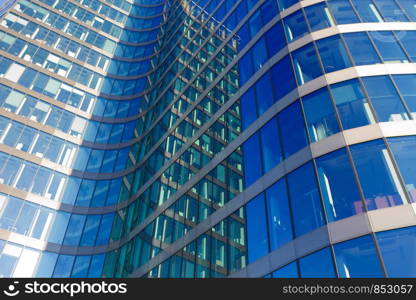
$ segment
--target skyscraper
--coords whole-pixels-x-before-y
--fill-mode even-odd
[[[416,0],[170,0],[18,0],[0,10],[0,124],[0,277],[158,277],[162,278],[255,277],[416,277],[416,255],[413,246],[416,240],[416,169],[416,47]]]

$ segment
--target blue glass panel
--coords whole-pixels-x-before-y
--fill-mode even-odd
[[[381,22],[383,21],[381,16],[379,12],[375,6],[373,1],[371,0],[351,0],[355,9],[356,9],[363,22]]]
[[[339,132],[339,128],[332,103],[330,98],[329,93],[327,88],[323,88],[305,97],[303,97],[302,101],[306,117],[310,139],[314,142],[321,140],[335,133]]]
[[[403,12],[395,2],[390,0],[374,0],[374,2],[379,10],[381,14],[386,22],[392,22],[396,21],[401,22],[399,21],[404,22],[408,21],[408,19],[404,14]]]
[[[407,137],[403,137],[389,138],[388,141],[392,151],[395,159],[399,168],[400,173],[404,180],[405,186],[409,194],[410,198],[412,202],[416,202],[416,173],[414,167],[416,163],[415,151],[416,147],[416,136],[409,136]]]
[[[291,91],[296,87],[296,83],[292,68],[291,63],[289,56],[287,56],[272,67],[271,71],[273,84],[275,93],[275,99],[277,100],[281,98]],[[285,76],[281,76],[281,74],[285,74]]]
[[[254,88],[251,88],[242,96],[241,101],[242,126],[243,130],[245,129],[252,123],[256,120],[258,116],[256,103],[255,99]]]
[[[38,265],[37,270],[36,276],[34,277],[44,278],[48,278],[52,276],[53,270],[54,270],[56,261],[58,257],[58,254],[44,251],[46,252],[42,252],[41,258]]]
[[[278,270],[272,273],[273,278],[297,278],[299,277],[297,268],[297,264],[298,263],[294,262],[290,264],[285,266]]]
[[[399,4],[404,10],[407,15],[408,16],[409,16],[412,21],[416,21],[416,8],[415,4],[413,0],[396,0]]]
[[[344,24],[357,23],[360,21],[359,20],[352,8],[348,0],[330,0],[332,1],[328,1],[328,5],[330,8],[332,13],[335,18],[337,23],[340,24]]]
[[[319,3],[315,5],[309,6],[305,8],[305,12],[310,25],[312,31],[315,31],[329,27],[334,26],[334,21],[327,8],[327,6],[325,2],[321,3]]]
[[[383,140],[376,140],[369,142],[355,145],[350,147],[361,185],[364,193],[365,201],[369,210],[371,210],[400,205],[405,201],[402,189],[400,185],[398,177],[394,169],[392,160],[389,155]],[[357,201],[356,203],[357,207],[355,208],[357,213],[364,211]]]
[[[281,179],[271,187],[266,190],[266,198],[267,208],[269,235],[270,246],[272,251],[282,246],[293,239],[292,224],[290,214],[287,191],[285,179]]]
[[[374,277],[383,277],[382,271],[371,236],[367,235],[359,238],[334,245],[334,250],[338,272],[340,277],[345,278],[353,278],[357,277],[361,278]]]
[[[409,228],[404,228],[377,233],[376,235],[381,252],[381,254],[387,273],[387,277],[409,277],[414,278],[416,274],[416,227],[407,227]]]
[[[408,120],[409,117],[391,80],[386,76],[378,76],[374,77],[369,77],[363,78],[363,81],[370,99],[375,109],[377,115],[380,122]]]
[[[361,208],[362,202],[354,177],[351,165],[345,149],[341,149],[339,150],[325,155],[316,160],[317,164],[318,175],[326,209],[327,217],[329,222],[336,221],[356,214],[360,212],[360,210],[356,210],[357,207]]]
[[[250,186],[255,181],[262,176],[262,167],[259,136],[257,132],[255,135],[254,135],[243,144],[244,165],[245,185],[246,187]]]
[[[263,169],[265,173],[282,161],[282,154],[281,149],[278,132],[277,122],[276,118],[271,119],[260,131],[261,142],[261,146],[263,161]]]
[[[393,75],[393,78],[398,88],[400,94],[406,103],[410,111],[413,118],[414,120],[416,117],[416,75],[411,74],[413,75]],[[416,39],[415,42],[416,44]]]
[[[279,126],[281,130],[281,137],[284,153],[284,157],[286,158],[305,147],[308,143],[307,141],[305,129],[304,122],[301,109],[299,102],[296,102],[281,112],[278,116]]]
[[[308,28],[306,22],[306,21],[301,10],[298,10],[298,11],[294,13],[283,19],[288,41],[290,42],[295,40],[303,36],[308,33]]]
[[[273,103],[273,95],[272,90],[271,79],[269,73],[267,73],[261,77],[256,83],[256,89],[255,87],[256,92],[256,96],[257,104],[259,112],[259,115],[262,115]]]
[[[290,195],[295,231],[295,235],[298,237],[322,226],[325,224],[321,205],[320,196],[318,190],[312,163],[309,163],[288,175],[289,195]]]
[[[72,268],[72,266],[74,262],[75,256],[69,255],[60,255],[57,261],[55,269],[53,275],[53,277],[58,278],[69,278]]]
[[[265,35],[268,51],[269,57],[271,57],[279,51],[284,47],[285,47],[286,43],[285,37],[283,29],[282,24],[281,22],[277,22],[272,28],[267,31]]]
[[[354,79],[349,81],[339,83],[331,86],[331,89],[336,106],[344,129],[349,129],[375,123],[374,117],[372,113],[366,97],[358,80]]]
[[[301,85],[305,83],[322,75],[322,71],[320,67],[320,64],[317,57],[316,52],[312,44],[309,44],[293,52],[293,61],[298,82],[298,85]]]
[[[321,59],[326,73],[332,72],[347,68],[352,66],[352,65],[345,49],[345,46],[338,35],[327,38],[319,40],[316,42]]]
[[[347,33],[343,34],[344,37],[353,59],[356,65],[361,65],[376,64],[381,62],[381,61],[376,51],[367,34],[363,32],[357,32],[355,33]]]
[[[302,278],[332,278],[336,277],[331,252],[329,248],[324,249],[319,251],[305,257],[299,260],[300,273]]]
[[[248,259],[249,263],[253,262],[268,253],[268,243],[267,234],[266,215],[264,198],[263,194],[261,194],[250,201],[246,206],[247,237],[248,253]]]
[[[391,31],[376,31],[374,32],[369,32],[370,36],[378,49],[380,54],[384,61],[395,62],[408,62],[408,58],[401,47],[398,43],[396,38]]]
[[[410,58],[415,62],[416,60],[416,47],[413,46],[416,44],[416,31],[402,31],[400,32],[396,32],[396,35],[402,44]],[[416,11],[416,6],[415,9]]]

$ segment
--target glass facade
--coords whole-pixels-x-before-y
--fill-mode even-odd
[[[416,197],[415,149],[416,145],[416,0],[193,0],[15,0],[0,9],[0,277],[115,277],[196,278],[245,276],[252,267],[264,270],[262,277],[416,277],[412,241],[416,236],[416,216],[413,208]],[[323,242],[325,233],[334,235],[333,228],[343,228],[342,238]],[[277,252],[293,249],[292,260],[280,261]],[[366,230],[349,225],[363,219],[370,225]],[[298,246],[309,239],[315,240],[314,249]]]

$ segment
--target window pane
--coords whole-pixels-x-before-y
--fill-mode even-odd
[[[342,278],[351,278],[362,277],[360,278],[382,277],[383,275],[378,259],[372,238],[369,235],[359,238],[334,245],[334,249],[339,276]]]
[[[305,19],[301,10],[298,10],[298,11],[285,18],[283,20],[287,36],[289,42],[293,41],[303,36],[308,33],[308,30]]]
[[[367,77],[362,79],[366,88],[371,101],[376,111],[376,113],[380,122],[385,122],[406,120],[410,119],[403,105],[397,92],[390,79],[386,76],[377,76],[375,77]]]
[[[416,119],[416,75],[393,75],[393,78],[398,88],[400,94],[405,101],[410,111],[413,118],[414,119]]]
[[[286,158],[305,147],[307,145],[307,141],[303,118],[302,113],[299,102],[296,102],[281,112],[278,116],[279,126],[281,130],[281,137],[284,153],[284,157]]]
[[[293,212],[293,216],[295,231],[295,235],[298,237],[324,225],[324,221],[319,194],[316,182],[312,163],[309,163],[288,175],[289,194],[291,201],[291,205]]]
[[[263,159],[263,168],[265,173],[282,161],[282,155],[278,132],[277,122],[276,118],[274,118],[266,124],[260,131],[261,143],[261,147]]]
[[[416,31],[403,31],[399,32],[395,32],[397,37],[400,41],[405,49],[407,53],[413,61],[413,62],[416,61],[416,47],[414,47],[414,46],[416,42]],[[416,10],[416,6],[414,3],[415,8]]]
[[[264,198],[263,194],[260,194],[246,205],[247,238],[248,250],[248,259],[249,263],[251,263],[268,253],[268,246],[267,233],[265,209]]]
[[[339,36],[332,36],[332,37],[319,40],[316,42],[318,49],[319,53],[321,57],[325,72],[327,73],[336,71],[350,67],[352,65],[348,56],[346,52],[345,47]]]
[[[368,102],[358,80],[354,79],[349,81],[339,83],[331,86],[331,90],[333,94],[334,99],[344,129],[349,129],[366,125],[375,123],[375,121]]]
[[[350,147],[361,185],[364,193],[365,201],[369,210],[371,210],[394,206],[403,204],[405,200],[404,193],[401,188],[398,177],[394,169],[392,160],[389,155],[383,140],[376,140],[369,142],[355,145]],[[356,209],[357,213],[361,212],[362,208],[358,207],[358,202]]]
[[[353,59],[356,65],[361,65],[376,64],[381,62],[379,57],[374,48],[367,34],[363,32],[358,32],[356,33],[349,33],[343,34],[344,37]]]
[[[322,75],[321,67],[317,67],[320,65],[314,48],[312,44],[309,44],[293,52],[293,60],[296,74],[299,86],[303,84]]]
[[[305,257],[299,260],[300,272],[302,278],[332,278],[336,277],[335,274],[331,251],[328,247],[324,249],[319,251]]]
[[[389,138],[388,142],[391,148],[394,157],[398,165],[400,173],[404,180],[406,188],[410,196],[412,202],[416,202],[416,174],[414,168],[416,161],[415,153],[416,145],[416,137],[412,136],[407,137],[403,137]]]
[[[293,239],[292,224],[290,214],[286,184],[285,180],[281,178],[281,180],[274,184],[273,186],[266,190],[266,198],[268,218],[268,222],[270,246],[272,251],[282,246]]]
[[[385,62],[408,62],[408,58],[401,47],[398,43],[395,37],[392,32],[384,31],[379,31],[375,32],[369,32],[370,36],[373,40],[380,53],[381,56]]]
[[[310,139],[314,142],[321,140],[335,133],[339,132],[339,127],[336,118],[334,110],[327,88],[324,88],[309,95],[303,98],[302,100],[308,126]]]
[[[388,0],[374,0],[375,3],[380,12],[384,18],[385,21],[388,22],[400,21],[404,22],[408,21],[407,16],[406,18],[402,11],[399,7],[394,1]]]
[[[299,277],[297,268],[297,264],[298,263],[294,262],[290,264],[272,273],[273,278],[297,278]]]
[[[314,31],[333,26],[335,26],[335,23],[332,16],[329,11],[325,2],[314,5],[305,8],[305,12],[310,25],[312,30]]]
[[[356,214],[361,211],[355,208],[361,208],[362,202],[354,177],[351,165],[345,149],[341,149],[326,155],[316,160],[317,163],[318,175],[324,199],[328,221],[336,221]]]
[[[332,1],[328,1],[328,5],[330,8],[338,24],[343,24],[358,23],[359,21],[348,0],[330,0]]]
[[[243,144],[244,164],[245,186],[248,187],[259,178],[262,176],[262,164],[261,162],[259,134],[257,133],[254,135]]]
[[[365,22],[381,22],[383,21],[381,16],[379,12],[372,1],[373,0],[352,0],[353,5],[357,11],[364,23]]]
[[[416,227],[407,227],[409,228],[404,228],[377,233],[376,235],[381,252],[382,257],[387,273],[389,277],[414,277],[416,273]]]

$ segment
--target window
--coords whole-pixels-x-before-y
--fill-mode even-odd
[[[397,22],[399,21],[404,22],[408,21],[407,17],[405,16],[403,12],[400,8],[394,1],[386,0],[374,0],[375,3],[380,12],[384,18],[385,22]]]
[[[408,58],[401,47],[398,43],[396,38],[392,32],[386,31],[376,31],[374,32],[369,32],[370,36],[375,44],[384,62],[393,62],[391,63],[400,62],[408,62]]]
[[[345,46],[338,35],[327,38],[319,40],[316,42],[318,49],[323,65],[324,69],[326,73],[332,72],[347,68],[352,66],[352,65],[345,49]]]
[[[299,260],[300,273],[302,278],[332,278],[336,277],[331,252],[329,248],[324,249],[309,255]]]
[[[412,136],[402,137],[389,138],[388,141],[395,159],[399,168],[399,171],[402,176],[404,180],[405,186],[410,197],[412,202],[416,202],[416,175],[414,171],[414,167],[416,160],[414,155],[416,147],[416,137]]]
[[[387,277],[413,277],[416,272],[416,260],[414,254],[416,250],[416,227],[408,227],[399,229],[381,232],[377,233],[376,235],[380,249],[382,258],[387,272]]]
[[[319,194],[312,163],[309,163],[288,175],[288,184],[294,223],[295,235],[298,237],[324,225],[324,221]]]
[[[284,18],[283,22],[285,27],[286,32],[288,41],[290,42],[295,40],[303,36],[308,33],[308,28],[305,19],[301,10],[298,10],[298,11],[285,18]]]
[[[276,118],[271,119],[260,131],[261,145],[262,154],[263,158],[263,168],[265,173],[282,161],[282,155],[278,131],[277,122]]]
[[[359,21],[348,0],[330,0],[332,1],[328,1],[328,5],[330,8],[335,19],[338,24],[343,24],[358,23]]]
[[[339,150],[325,155],[316,160],[318,175],[328,219],[331,222],[352,216],[360,212],[355,209],[362,206],[362,202],[354,177],[351,165],[345,149],[341,149]]]
[[[352,0],[353,5],[354,7],[357,11],[363,22],[383,22],[383,20],[379,12],[375,6],[372,0]]]
[[[396,33],[396,35],[402,44],[410,58],[414,61],[416,61],[416,47],[414,47],[414,46],[416,42],[416,31],[406,31],[404,32],[400,32]],[[415,5],[415,9],[416,11],[416,7]]]
[[[349,81],[343,82],[337,84],[331,85],[331,89],[336,106],[344,129],[349,129],[366,125],[375,123],[375,120],[371,111],[371,109],[366,97],[358,80],[354,79]]]
[[[400,205],[405,201],[404,193],[400,185],[398,177],[394,169],[393,162],[389,155],[383,140],[376,140],[369,142],[355,145],[350,147],[364,195],[366,204],[369,210],[371,210]],[[358,214],[364,209],[357,203],[355,209]]]
[[[272,82],[274,87],[275,95],[275,100],[280,99],[291,91],[296,87],[296,82],[294,77],[290,59],[288,55],[284,58],[271,68]],[[285,76],[281,76],[281,74],[285,74]]]
[[[312,31],[316,31],[322,29],[333,26],[335,26],[335,22],[325,2],[310,6],[309,6],[305,8],[305,12],[310,25]]]
[[[307,141],[303,118],[301,108],[299,102],[295,102],[284,110],[278,115],[279,126],[281,131],[281,139],[283,147],[284,157],[286,158],[305,147],[308,143]]]
[[[376,64],[381,62],[379,57],[374,48],[367,34],[363,32],[357,32],[355,33],[347,33],[343,35],[351,54],[354,61],[356,65],[361,65]]]
[[[393,75],[394,82],[395,82],[398,88],[400,94],[406,103],[410,111],[413,118],[414,119],[416,119],[416,75]]]
[[[265,35],[267,47],[268,49],[269,57],[271,57],[279,51],[285,46],[286,46],[286,42],[282,24],[281,22],[277,22],[270,30],[269,29]]]
[[[273,278],[297,278],[299,277],[297,268],[297,264],[298,263],[294,262],[287,265],[272,273]]]
[[[262,168],[259,136],[257,132],[256,134],[246,141],[243,145],[244,164],[245,186],[247,187],[249,186],[262,176]]]
[[[272,251],[282,246],[293,239],[292,225],[289,207],[289,202],[287,192],[286,183],[285,179],[281,179],[271,187],[266,190],[267,216],[269,232],[269,238],[271,251]]]
[[[403,105],[397,92],[390,79],[386,76],[377,76],[375,77],[369,77],[363,78],[364,84],[367,90],[370,99],[374,107],[379,120],[381,122],[408,120],[409,117]]]
[[[332,103],[327,89],[325,88],[317,91],[305,97],[303,97],[302,101],[306,117],[310,139],[314,142],[321,140],[335,133],[339,132],[339,128]]]
[[[344,278],[353,278],[358,277],[362,278],[381,277],[383,276],[382,270],[379,263],[372,237],[368,235],[359,238],[334,245],[334,250],[339,277]]]
[[[405,10],[406,14],[410,17],[412,21],[416,21],[416,8],[415,4],[413,0],[396,0],[403,9]]]
[[[267,234],[266,215],[264,197],[265,195],[261,194],[249,202],[246,206],[247,235],[248,253],[248,259],[249,263],[253,262],[268,253],[268,243]]]
[[[293,59],[295,71],[299,86],[322,75],[322,71],[320,67],[317,67],[320,65],[314,48],[312,44],[309,44],[293,52]]]

